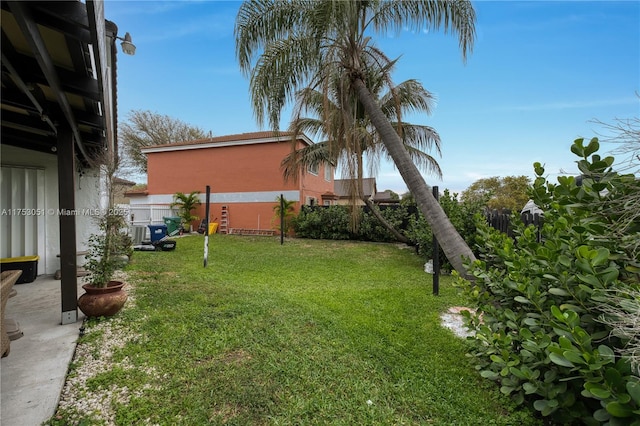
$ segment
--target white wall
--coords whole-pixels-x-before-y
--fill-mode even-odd
[[[44,170],[44,229],[38,231],[39,238],[43,238],[44,253],[37,253],[40,257],[38,268],[38,274],[54,274],[61,266],[58,258],[60,243],[59,218],[57,156],[5,145],[0,145],[0,159],[3,166],[37,167]],[[79,251],[85,249],[89,234],[97,230],[95,220],[88,209],[101,209],[101,191],[99,173],[94,170],[86,170],[81,173],[76,172],[75,192],[76,214],[76,242]]]

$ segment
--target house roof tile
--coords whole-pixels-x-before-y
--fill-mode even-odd
[[[341,198],[348,198],[350,193],[349,185],[350,180],[346,179],[336,179],[334,182],[334,192]],[[371,197],[376,193],[376,185],[375,178],[363,178],[363,190],[365,194]]]
[[[259,132],[252,132],[228,135],[207,138],[164,144],[155,145],[143,148],[143,152],[151,149],[156,150],[164,148],[169,148],[185,146],[204,145],[226,144],[232,142],[245,142],[254,140],[258,141],[259,140],[275,138],[288,138],[294,135],[294,132],[283,131],[279,132],[269,131],[261,131]],[[300,139],[311,142],[304,134],[300,134]]]

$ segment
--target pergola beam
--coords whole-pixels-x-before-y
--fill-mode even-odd
[[[84,158],[91,162],[91,159],[83,145],[80,133],[71,106],[62,89],[55,67],[46,47],[45,43],[37,27],[37,23],[33,19],[28,8],[21,2],[13,1],[8,3],[9,7],[15,18],[33,52],[37,62],[54,94],[61,109],[76,143]]]

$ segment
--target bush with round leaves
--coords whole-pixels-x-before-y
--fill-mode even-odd
[[[579,424],[640,425],[640,380],[638,371],[624,351],[631,337],[616,333],[607,319],[612,302],[622,297],[637,297],[640,286],[640,261],[637,255],[637,240],[640,234],[640,223],[629,219],[629,207],[640,195],[640,182],[633,174],[617,174],[613,168],[614,158],[598,156],[599,142],[594,138],[586,144],[583,139],[576,140],[570,150],[579,157],[580,178],[560,176],[557,184],[546,181],[541,163],[533,164],[537,177],[530,191],[532,199],[545,212],[540,240],[536,228],[516,224],[515,237],[511,238],[478,221],[479,259],[470,266],[474,281],[459,280],[476,305],[476,314],[467,316],[468,324],[477,331],[470,354],[482,376],[498,383],[502,392],[512,396],[517,403],[529,404],[543,416],[557,424]]]

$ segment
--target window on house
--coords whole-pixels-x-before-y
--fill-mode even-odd
[[[319,173],[319,165],[317,164],[313,165],[309,165],[307,169],[308,173],[312,174],[317,176]]]
[[[317,201],[316,198],[307,196],[309,197],[306,197],[307,202],[306,204],[310,206],[314,206],[317,205]]]
[[[327,182],[330,182],[332,179],[332,169],[331,164],[326,163],[324,169],[324,177]]]
[[[324,200],[323,203],[325,206],[329,206],[331,205],[331,201],[329,200]]]

